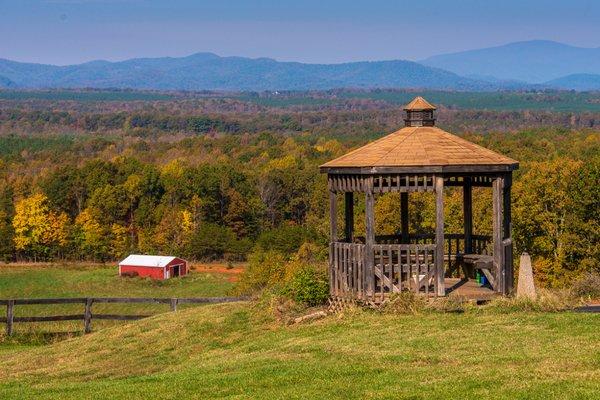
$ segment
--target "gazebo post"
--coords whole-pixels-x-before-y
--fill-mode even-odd
[[[505,268],[503,246],[503,214],[502,210],[503,202],[503,198],[504,180],[503,176],[499,176],[494,179],[492,186],[493,188],[493,241],[493,261],[495,269],[496,283],[496,291],[503,293],[505,290]]]
[[[503,246],[504,250],[504,266],[505,272],[504,295],[508,294],[512,291],[514,282],[513,273],[513,255],[512,232],[511,209],[511,197],[512,177],[512,173],[507,173],[504,178],[503,203],[503,242],[509,242]]]
[[[464,177],[463,194],[463,210],[464,232],[464,254],[472,254],[472,230],[473,223],[472,212],[472,186],[471,177]]]
[[[436,227],[435,240],[436,244],[435,255],[436,277],[435,284],[436,296],[445,296],[445,283],[444,254],[444,210],[443,199],[444,177],[437,175],[435,179],[436,207]]]
[[[400,195],[401,232],[401,243],[405,244],[409,243],[409,204],[408,199],[409,192],[401,192]]]
[[[367,276],[367,292],[368,296],[374,296],[375,288],[374,259],[373,245],[375,241],[374,226],[374,203],[373,182],[373,178],[369,177],[366,181],[367,185],[366,193],[365,212],[365,269]]]
[[[330,215],[330,245],[329,258],[330,290],[330,295],[333,296],[337,295],[336,291],[337,285],[336,285],[337,257],[337,253],[335,250],[335,243],[337,240],[337,198],[335,190],[330,189],[329,193]]]
[[[354,201],[353,192],[345,192],[345,224],[344,228],[345,234],[345,241],[348,243],[352,243],[354,240]]]

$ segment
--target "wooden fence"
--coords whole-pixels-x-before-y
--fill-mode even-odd
[[[27,323],[32,322],[69,321],[82,320],[84,324],[84,332],[87,333],[91,332],[91,325],[92,319],[103,320],[136,320],[152,316],[144,314],[127,315],[109,314],[92,314],[92,305],[95,303],[143,303],[166,304],[170,305],[170,311],[176,311],[179,304],[202,304],[234,302],[248,300],[248,297],[214,297],[192,298],[106,298],[91,297],[87,298],[53,298],[31,299],[10,299],[0,300],[0,305],[6,305],[6,317],[0,317],[0,323],[6,323],[6,333],[8,336],[12,335],[14,323],[19,322]],[[51,304],[84,304],[84,310],[83,314],[15,317],[14,313],[14,308],[18,305],[48,305]]]

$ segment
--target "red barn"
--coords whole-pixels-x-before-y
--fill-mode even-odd
[[[188,274],[187,261],[177,257],[169,256],[135,255],[130,255],[119,263],[119,276],[134,275],[144,277],[148,277],[159,280],[163,280]]]

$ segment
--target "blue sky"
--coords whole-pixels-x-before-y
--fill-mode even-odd
[[[170,0],[0,0],[0,58],[62,65],[99,59],[118,60],[137,57],[180,56],[206,51],[228,56],[269,57],[281,60],[324,63],[364,60],[401,59],[417,60],[435,54],[485,47],[523,40],[546,39],[586,47],[600,47],[600,1],[585,0],[553,1],[530,0],[463,1],[303,0],[267,0],[257,1],[223,0],[210,1]]]

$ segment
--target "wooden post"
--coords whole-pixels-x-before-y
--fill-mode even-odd
[[[353,192],[346,192],[345,195],[345,241],[351,244],[354,240],[354,201]]]
[[[400,192],[400,203],[401,225],[401,243],[405,244],[409,243],[409,201],[408,192]]]
[[[366,191],[365,214],[365,257],[367,290],[368,296],[374,296],[375,289],[374,256],[373,247],[375,239],[374,228],[375,223],[374,218],[374,202],[373,183],[373,179],[371,176],[367,182],[368,187]]]
[[[503,220],[502,210],[503,200],[502,201],[504,181],[503,177],[497,177],[493,182],[493,260],[496,278],[496,286],[495,291],[503,293],[504,291],[505,279],[505,266],[503,260],[503,242],[502,244],[503,230],[502,226]]]
[[[444,256],[444,210],[443,197],[444,181],[443,176],[436,176],[435,179],[436,207],[436,239],[435,261],[436,271],[435,290],[437,296],[445,296],[445,279]]]
[[[514,282],[513,250],[512,235],[511,204],[512,172],[507,174],[504,179],[503,202],[503,243],[509,241],[508,245],[504,246],[504,267],[505,271],[504,294],[507,295],[513,290]]]
[[[464,177],[463,196],[463,209],[464,231],[465,239],[464,246],[464,250],[465,254],[473,254],[472,238],[473,228],[472,205],[472,183],[470,177]]]
[[[330,295],[332,296],[336,295],[337,263],[337,260],[335,248],[335,243],[337,240],[337,199],[336,192],[330,189],[329,193],[330,213],[330,244],[329,259],[330,291]]]
[[[92,315],[91,308],[93,303],[93,299],[87,297],[85,305],[84,318],[84,331],[86,334],[91,332],[91,325]]]
[[[171,298],[170,301],[170,309],[173,313],[174,312],[177,310],[178,299],[176,298]]]
[[[329,194],[330,206],[330,240],[332,243],[337,241],[337,199],[336,192],[330,190]]]
[[[11,336],[13,332],[14,314],[14,300],[8,300],[7,304],[6,325],[6,334],[7,336]]]

